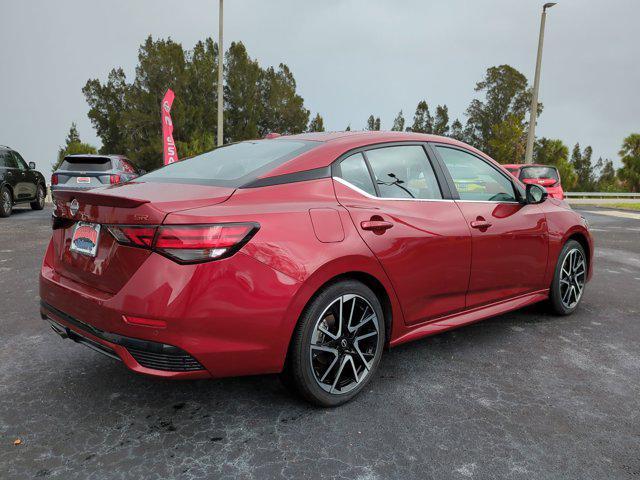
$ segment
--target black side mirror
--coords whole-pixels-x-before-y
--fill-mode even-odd
[[[547,199],[548,195],[546,188],[536,184],[526,184],[526,204],[538,204],[543,203]]]
[[[36,168],[36,164],[33,162],[29,162],[28,165],[30,169],[35,170]]]

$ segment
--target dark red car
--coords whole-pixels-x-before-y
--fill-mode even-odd
[[[537,184],[545,187],[550,197],[562,200],[565,198],[564,192],[562,187],[560,175],[556,167],[552,166],[536,164],[509,164],[503,166],[514,176],[525,184]]]
[[[56,191],[52,238],[43,262],[40,281],[41,313],[58,333],[124,362],[134,372],[181,379],[278,373],[310,401],[326,406],[344,403],[363,389],[377,368],[384,349],[548,299],[552,312],[568,315],[577,308],[592,272],[593,245],[586,221],[563,202],[547,197],[544,188],[534,184],[525,187],[484,154],[451,138],[407,133],[351,132],[307,134],[232,144],[163,168],[125,184],[86,192]]]

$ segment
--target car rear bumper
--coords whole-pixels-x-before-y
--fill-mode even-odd
[[[59,184],[57,185],[51,185],[50,190],[52,192],[61,190],[84,191],[99,188],[106,185],[86,185],[88,186],[80,185],[75,185]]]
[[[107,293],[63,276],[52,267],[53,248],[50,244],[43,262],[40,279],[41,315],[52,324],[56,332],[96,350],[119,358],[130,370],[159,377],[181,379],[233,376],[279,372],[283,367],[290,337],[297,319],[288,319],[286,313],[300,284],[251,257],[240,252],[227,259],[198,265],[179,265],[157,254],[151,254],[117,293]],[[132,323],[131,319],[150,320],[147,325]]]

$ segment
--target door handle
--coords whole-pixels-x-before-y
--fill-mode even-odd
[[[481,229],[486,229],[492,226],[492,223],[487,221],[483,218],[479,216],[476,220],[471,222],[470,224],[472,228]]]
[[[363,230],[376,231],[383,232],[393,227],[393,223],[381,220],[370,220],[368,221],[362,221],[360,225]]]

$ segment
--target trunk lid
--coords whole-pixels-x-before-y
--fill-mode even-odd
[[[54,268],[57,273],[78,282],[108,293],[117,293],[152,252],[148,250],[119,244],[108,231],[107,225],[160,225],[169,213],[221,203],[227,200],[234,192],[234,188],[198,185],[132,182],[125,184],[85,191],[59,190],[53,192],[55,207],[54,214],[57,218],[53,233],[54,255]],[[97,248],[94,257],[70,250],[72,239],[77,222],[101,225],[97,238]]]

